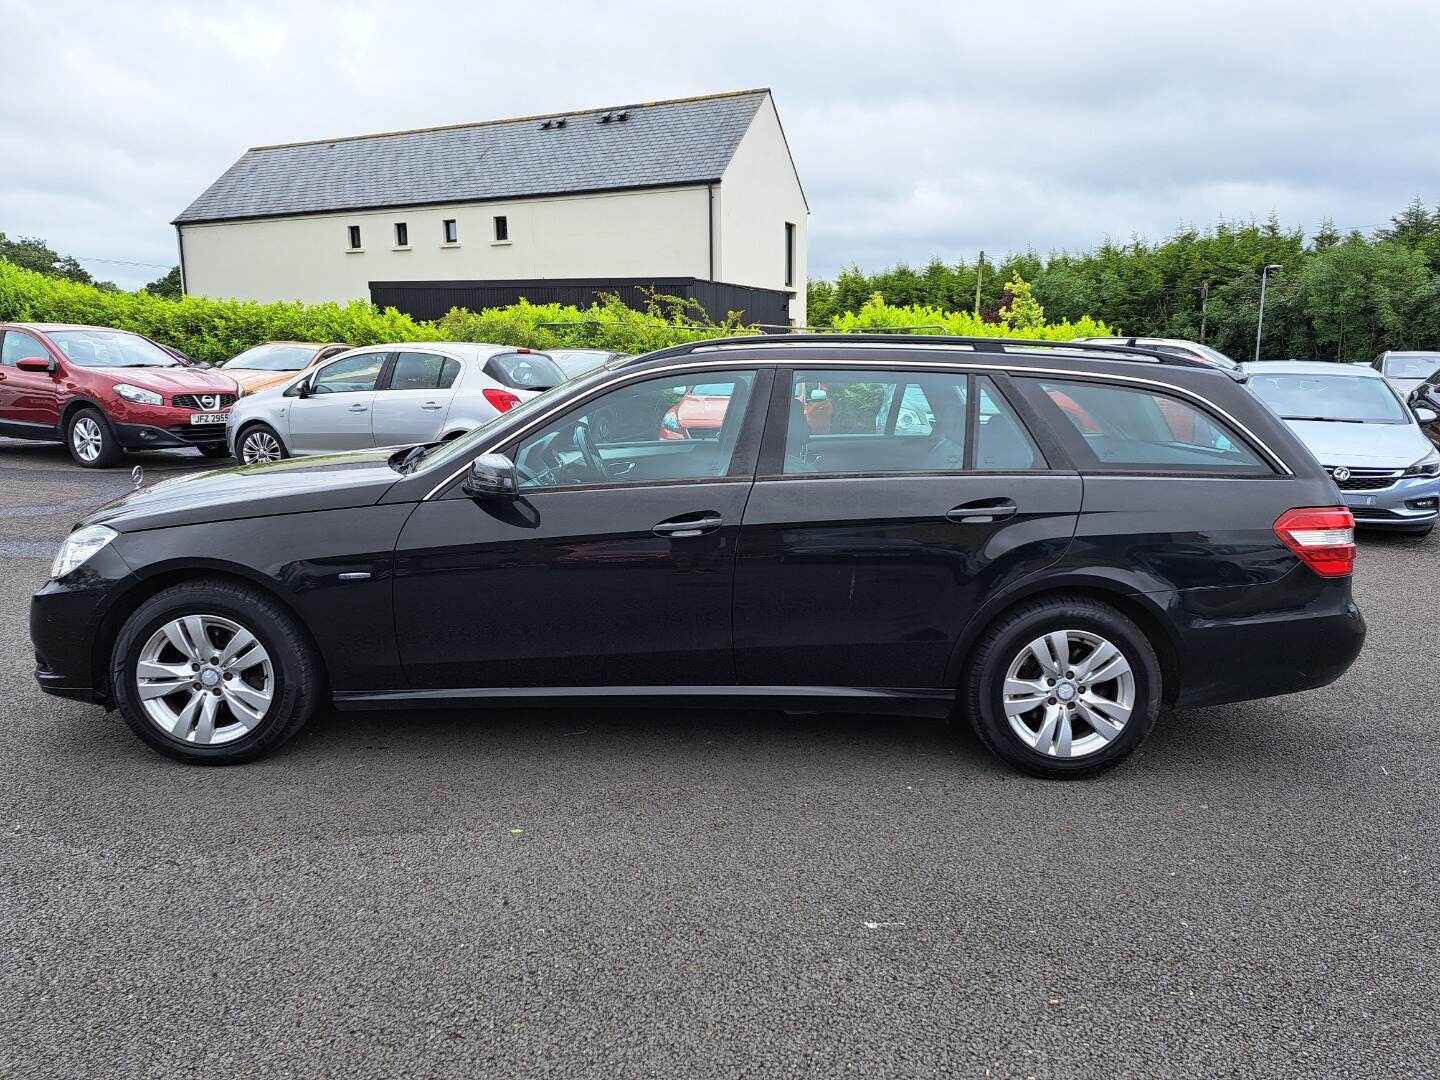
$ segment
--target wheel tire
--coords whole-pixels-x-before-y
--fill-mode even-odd
[[[70,418],[66,427],[66,444],[72,458],[81,468],[108,468],[118,464],[123,456],[123,451],[107,419],[99,410],[92,408],[83,408],[76,411]]]
[[[206,445],[197,447],[201,455],[210,459],[221,459],[231,457],[230,452],[227,445],[222,444],[217,445]]]
[[[227,765],[254,760],[276,749],[306,725],[324,696],[323,671],[311,642],[296,618],[272,598],[245,583],[221,579],[196,579],[167,588],[142,604],[126,621],[111,652],[110,677],[117,705],[132,731],[158,753],[190,764]],[[204,616],[208,621],[234,623],[254,636],[267,659],[269,703],[262,715],[239,734],[226,736],[224,726],[212,720],[212,732],[230,741],[198,742],[202,729],[197,723],[188,740],[162,729],[160,721],[152,718],[140,693],[138,669],[143,653],[165,626],[184,616]],[[192,694],[184,682],[176,683],[176,696],[161,702],[185,702]],[[220,719],[237,720],[225,690],[222,709]],[[212,635],[205,644],[224,653]],[[198,695],[205,702],[203,688]]]
[[[236,458],[242,464],[256,464],[287,459],[290,456],[278,434],[272,427],[263,423],[254,423],[242,429],[236,441]]]
[[[1136,749],[1154,726],[1162,697],[1162,675],[1154,647],[1134,622],[1110,606],[1087,597],[1059,596],[1030,601],[1003,616],[981,636],[968,665],[960,699],[978,736],[998,757],[1020,770],[1046,779],[1078,779],[1093,776],[1116,765]],[[1101,732],[1109,712],[1096,712],[1102,722],[1092,727],[1087,718],[1088,702],[1127,696],[1121,682],[1102,681],[1089,688],[1090,694],[1078,693],[1080,680],[1057,679],[1078,702],[1072,711],[1057,697],[1037,698],[1033,711],[1016,716],[1016,722],[1043,741],[1047,731],[1065,734],[1046,750],[1037,749],[1018,734],[1006,709],[1006,682],[1015,664],[1016,678],[1032,681],[1048,690],[1046,671],[1029,651],[1029,644],[1060,630],[1077,635],[1066,643],[1071,656],[1076,642],[1084,649],[1096,648],[1087,638],[1097,638],[1117,649],[1129,666],[1131,707],[1128,718],[1107,736]],[[1082,671],[1088,654],[1083,652],[1078,660],[1071,658],[1072,670]],[[1055,726],[1047,728],[1044,721],[1059,704]],[[1068,739],[1078,733],[1070,751],[1077,756],[1064,756]],[[1032,699],[1016,692],[1011,706]]]

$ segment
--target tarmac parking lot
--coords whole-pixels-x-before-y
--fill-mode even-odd
[[[1440,1049],[1434,994],[1440,763],[1436,582],[1440,538],[1364,537],[1354,585],[1371,634],[1357,665],[1338,684],[1295,697],[1163,715],[1151,740],[1125,765],[1093,781],[1060,785],[1026,778],[996,763],[970,735],[930,721],[772,713],[573,711],[324,715],[276,756],[242,768],[191,769],[151,753],[111,713],[43,696],[32,681],[26,606],[61,538],[80,515],[129,488],[129,466],[97,474],[73,467],[62,447],[0,442],[0,811],[0,1076],[502,1076],[1415,1077],[1435,1075]],[[148,477],[212,465],[189,451],[137,456]]]

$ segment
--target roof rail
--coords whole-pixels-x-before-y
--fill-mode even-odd
[[[686,356],[702,350],[726,347],[769,348],[809,344],[840,345],[873,344],[917,347],[948,346],[966,347],[977,353],[1003,355],[1040,350],[1092,356],[1097,359],[1109,358],[1219,371],[1225,370],[1208,362],[1141,346],[1046,340],[913,334],[817,333],[746,335],[706,339],[667,347],[635,357],[635,361]]]

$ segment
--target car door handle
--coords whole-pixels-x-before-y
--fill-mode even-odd
[[[431,401],[426,401],[421,406],[422,409],[432,411],[440,409],[444,407],[439,403]]]
[[[350,406],[348,411],[355,412],[363,412],[368,411],[368,406],[357,403]]]
[[[652,529],[652,533],[658,536],[677,538],[694,537],[717,530],[723,525],[723,518],[716,512],[700,512],[657,523]]]
[[[954,507],[945,514],[946,518],[954,523],[971,524],[989,523],[1014,516],[1018,509],[1015,503],[1007,498],[977,500]]]

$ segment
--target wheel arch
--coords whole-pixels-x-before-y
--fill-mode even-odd
[[[1083,597],[1107,604],[1134,622],[1152,643],[1161,668],[1163,701],[1168,704],[1176,699],[1180,691],[1181,672],[1179,639],[1160,604],[1151,596],[1138,590],[1124,578],[1094,574],[1064,574],[1023,583],[990,600],[976,612],[958,638],[946,669],[945,686],[963,687],[973,646],[987,630],[1018,605],[1041,597],[1058,595]]]
[[[250,430],[258,426],[267,427],[274,435],[287,455],[293,456],[293,452],[284,441],[285,437],[272,422],[260,417],[252,417],[240,422],[236,429],[233,449],[233,453],[237,461],[243,462],[240,456],[243,439]]]
[[[84,409],[88,408],[93,409],[101,415],[103,421],[113,437],[117,436],[116,430],[107,410],[99,402],[87,397],[75,397],[66,403],[60,413],[58,428],[62,441],[69,440],[68,427],[75,414]]]
[[[151,568],[107,608],[97,627],[91,652],[92,686],[102,695],[107,709],[115,704],[114,690],[109,681],[111,655],[124,623],[142,604],[169,587],[189,581],[204,579],[226,579],[254,587],[287,611],[300,627],[311,647],[315,661],[328,688],[328,675],[324,655],[308,625],[286,595],[270,579],[244,566],[219,560],[198,559],[177,563],[162,564]]]

